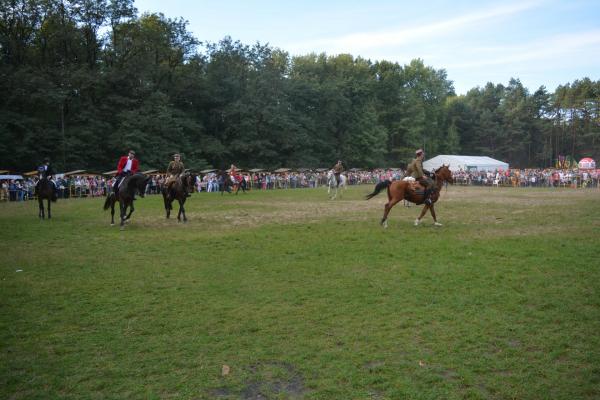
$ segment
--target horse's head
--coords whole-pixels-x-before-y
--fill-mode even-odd
[[[186,172],[182,177],[182,181],[185,187],[189,190],[193,187],[196,179],[196,175],[195,175],[190,172]]]
[[[435,170],[435,173],[436,177],[437,177],[443,181],[446,181],[452,184],[454,183],[454,180],[451,172],[448,165],[443,164],[442,166]]]
[[[145,197],[146,188],[150,181],[151,181],[151,177],[140,173],[135,175],[134,174],[135,182],[135,186],[141,198]]]

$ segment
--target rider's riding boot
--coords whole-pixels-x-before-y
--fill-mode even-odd
[[[432,191],[430,189],[426,189],[424,195],[424,199],[425,197],[424,203],[427,205],[431,205],[432,203],[430,196],[431,196]]]

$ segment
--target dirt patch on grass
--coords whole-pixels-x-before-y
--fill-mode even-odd
[[[268,208],[256,207],[256,202],[242,201],[229,203],[235,209],[213,211],[209,210],[187,212],[188,224],[177,222],[176,218],[167,219],[163,216],[142,216],[137,218],[134,223],[144,226],[165,228],[204,225],[209,225],[213,228],[224,229],[242,227],[254,227],[269,224],[287,224],[301,222],[320,222],[324,219],[333,217],[345,220],[365,220],[373,217],[368,214],[377,210],[382,210],[385,199],[379,202],[371,201],[349,201],[311,202],[307,201],[297,202],[272,202]]]
[[[238,398],[244,400],[261,400],[273,398],[299,399],[304,398],[308,391],[305,386],[304,379],[300,372],[291,364],[286,362],[272,361],[251,365],[248,369],[249,378],[240,392],[235,392],[227,388],[220,388],[212,390],[210,394],[215,398]]]

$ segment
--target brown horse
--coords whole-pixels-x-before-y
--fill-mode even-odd
[[[174,200],[177,200],[179,204],[179,209],[177,218],[180,223],[183,215],[183,222],[188,222],[185,213],[184,205],[186,201],[188,193],[192,194],[194,183],[196,178],[195,175],[189,173],[185,173],[175,180],[171,187],[171,191],[167,191],[167,188],[164,188],[162,193],[166,212],[166,219],[170,218],[170,214],[172,209],[172,204]]]
[[[39,207],[39,211],[38,215],[41,220],[45,218],[44,206],[43,201],[45,198],[47,201],[47,211],[48,219],[51,219],[51,202],[56,202],[57,198],[54,185],[48,178],[45,177],[40,179],[35,188],[35,193],[38,199]]]
[[[373,192],[366,196],[367,201],[381,192],[385,188],[387,188],[388,198],[388,203],[385,204],[384,214],[380,224],[387,229],[387,218],[390,211],[395,204],[402,200],[406,200],[414,203],[418,205],[424,203],[424,188],[419,185],[420,190],[414,189],[411,182],[402,180],[392,181],[387,180],[377,184]],[[439,199],[439,194],[444,181],[454,183],[449,166],[444,165],[435,171],[435,189],[431,196],[431,205],[426,204],[422,210],[420,215],[415,221],[415,226],[419,225],[420,221],[428,210],[430,211],[434,221],[435,226],[443,225],[437,221],[434,206],[435,202]]]

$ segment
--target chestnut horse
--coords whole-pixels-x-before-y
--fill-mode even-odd
[[[381,192],[385,188],[387,188],[388,198],[388,203],[385,204],[384,214],[380,224],[387,229],[387,218],[390,211],[395,204],[402,200],[407,200],[418,205],[424,203],[424,189],[419,185],[420,190],[416,190],[412,188],[412,183],[407,181],[401,180],[392,181],[386,180],[377,184],[373,192],[366,196],[367,201]],[[437,221],[434,206],[435,202],[439,199],[439,194],[444,181],[454,183],[449,166],[444,165],[435,171],[435,189],[431,196],[431,205],[426,204],[422,210],[420,215],[415,221],[415,226],[419,225],[421,220],[428,210],[430,211],[434,221],[435,226],[443,225]]]

